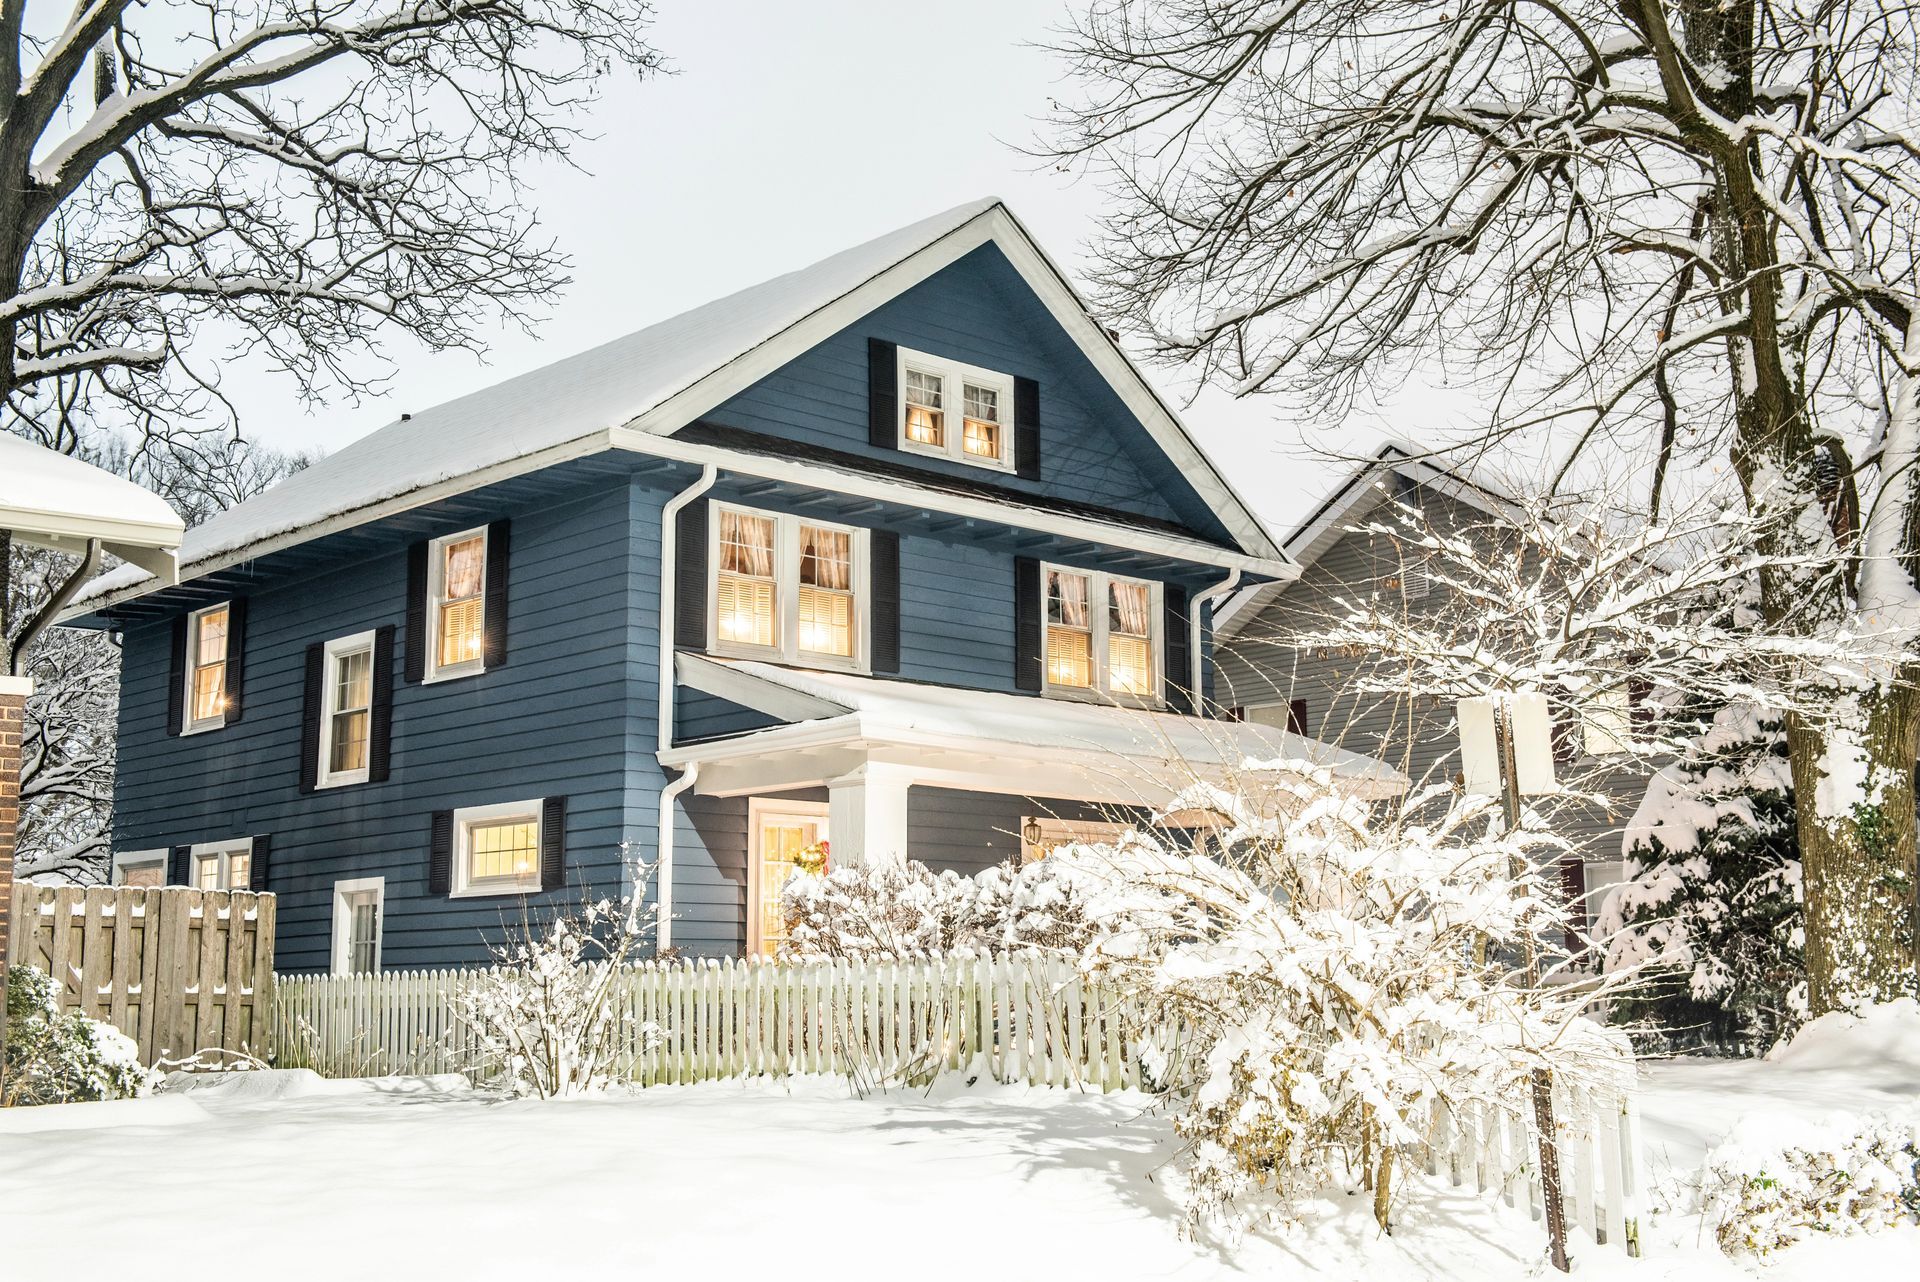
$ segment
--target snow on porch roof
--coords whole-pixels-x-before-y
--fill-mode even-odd
[[[677,765],[769,752],[863,744],[871,749],[904,748],[973,754],[1003,763],[1006,790],[1057,796],[1034,784],[1033,767],[1066,765],[1112,794],[1095,800],[1160,802],[1165,798],[1141,796],[1142,778],[1180,786],[1189,780],[1168,779],[1169,767],[1185,766],[1215,775],[1274,760],[1305,761],[1331,772],[1340,785],[1365,797],[1398,795],[1408,786],[1405,776],[1379,760],[1272,727],[1106,705],[873,678],[847,673],[791,669],[753,661],[711,658],[684,653],[676,657],[676,674],[682,684],[776,717],[788,724],[725,739],[680,746],[660,754],[664,764]]]
[[[100,538],[106,550],[167,581],[174,574],[173,553],[182,541],[184,522],[160,496],[100,468],[8,433],[0,433],[0,529],[10,529],[19,541],[68,551],[83,552],[89,539]]]

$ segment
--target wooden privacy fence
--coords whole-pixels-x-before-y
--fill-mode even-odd
[[[205,1049],[264,1054],[273,978],[275,899],[271,893],[204,891],[183,887],[59,887],[23,883],[13,886],[10,962],[42,969],[56,980],[62,1007],[111,1024],[136,1041],[143,1064],[186,1057]]]
[[[748,1076],[817,1073],[919,1078],[975,1064],[998,1081],[1112,1090],[1140,1084],[1133,1030],[1115,994],[1085,980],[1062,958],[1033,954],[989,958],[955,957],[913,961],[776,963],[753,959],[640,963],[624,968],[616,980],[617,1073],[642,1086]],[[488,1069],[454,1012],[454,991],[481,971],[448,970],[334,977],[278,977],[272,1043],[277,1063],[309,1066],[324,1074],[425,1073]]]

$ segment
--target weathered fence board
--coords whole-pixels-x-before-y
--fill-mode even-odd
[[[273,894],[197,890],[184,887],[67,887],[21,883],[14,886],[9,964],[26,964],[45,971],[57,981],[62,1006],[113,1025],[135,1041],[144,1063],[185,1058],[205,1049],[264,1055],[273,976],[275,901]]]

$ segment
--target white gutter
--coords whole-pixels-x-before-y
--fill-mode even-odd
[[[657,714],[659,751],[665,753],[673,744],[675,711],[674,692],[677,520],[680,511],[711,488],[717,480],[717,468],[711,463],[704,465],[699,478],[665,504],[662,513],[660,574],[658,579],[659,609]],[[656,889],[656,950],[671,948],[672,888],[675,807],[678,796],[695,783],[699,764],[691,763],[659,795],[655,873]]]
[[[1241,578],[1241,569],[1236,567],[1231,569],[1227,577],[1218,584],[1197,594],[1190,603],[1188,624],[1190,629],[1189,653],[1191,666],[1191,691],[1195,712],[1203,714],[1204,688],[1204,656],[1201,624],[1204,606],[1232,592]]]

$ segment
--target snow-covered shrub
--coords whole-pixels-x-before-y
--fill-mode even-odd
[[[657,1035],[657,1029],[623,1027],[613,1001],[622,965],[635,958],[651,934],[652,916],[631,901],[583,898],[578,906],[523,920],[502,943],[489,945],[494,964],[464,981],[454,994],[454,1009],[481,1051],[481,1072],[494,1072],[514,1093],[548,1098],[601,1089],[611,1084],[615,1061],[625,1048],[642,1046]]]
[[[149,1094],[159,1077],[140,1062],[136,1044],[112,1026],[60,1008],[53,980],[42,971],[18,964],[6,972],[7,1034],[4,1078],[0,1078],[0,1107],[127,1098]]]
[[[1920,1122],[1894,1120],[1879,1114],[1859,1115],[1838,1114],[1819,1122],[1770,1112],[1748,1118],[1707,1159],[1702,1192],[1709,1221],[1724,1252],[1762,1256],[1813,1236],[1878,1232],[1898,1225],[1920,1223]]]
[[[1599,920],[1608,971],[1637,974],[1639,985],[1612,1005],[1615,1018],[1637,1026],[1664,1048],[1754,1055],[1792,1033],[1806,1016],[1806,977],[1803,959],[1804,913],[1791,780],[1784,733],[1777,718],[1764,718],[1743,704],[1720,708],[1679,759],[1655,773],[1623,839],[1629,877],[1609,895]]]
[[[1137,841],[1114,856],[1111,872],[1132,883],[1135,901],[1160,907],[1134,916],[1139,928],[1101,936],[1083,964],[1143,1005],[1146,1027],[1179,1030],[1178,1051],[1152,1066],[1181,1141],[1182,1185],[1191,1217],[1237,1225],[1291,1209],[1331,1184],[1358,1178],[1375,1188],[1375,1216],[1387,1223],[1393,1177],[1425,1142],[1437,1102],[1456,1106],[1526,1099],[1533,1072],[1547,1069],[1572,1088],[1616,1085],[1631,1069],[1624,1038],[1579,1017],[1585,997],[1548,985],[1530,985],[1489,957],[1521,954],[1531,939],[1562,937],[1560,912],[1529,870],[1564,847],[1537,831],[1495,836],[1499,823],[1478,800],[1459,801],[1434,823],[1415,822],[1416,808],[1383,818],[1359,801],[1337,795],[1311,769],[1302,768],[1277,799],[1220,792],[1194,801],[1234,820],[1219,859]]]

